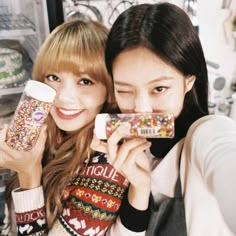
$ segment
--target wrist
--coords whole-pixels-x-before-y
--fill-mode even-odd
[[[20,188],[25,190],[30,189],[36,188],[40,186],[41,184],[41,182],[42,170],[36,170],[38,171],[33,171],[30,173],[18,173],[19,185],[20,183]]]
[[[150,188],[145,189],[143,188],[138,188],[134,186],[130,185],[128,195],[128,200],[130,205],[138,210],[140,210],[142,211],[147,209],[149,205],[149,201],[150,193],[151,192]]]

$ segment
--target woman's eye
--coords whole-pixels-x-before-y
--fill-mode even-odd
[[[81,79],[79,82],[79,84],[86,85],[90,85],[95,84],[89,79]]]
[[[167,90],[167,87],[160,86],[158,87],[157,87],[154,89],[155,93],[161,93]]]
[[[115,92],[119,93],[128,94],[129,93],[133,93],[131,91],[123,90],[118,90]]]
[[[55,75],[47,75],[46,77],[48,80],[53,82],[54,81],[59,81],[59,77]]]

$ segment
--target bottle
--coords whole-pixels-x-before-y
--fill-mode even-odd
[[[48,115],[56,94],[56,91],[49,86],[43,83],[32,80],[27,82],[17,107],[12,120],[9,125],[6,137],[6,143],[12,148],[21,151],[21,150],[26,151],[32,149],[36,142],[40,132],[42,126],[46,119]]]
[[[174,115],[170,113],[170,114],[145,113],[132,113],[124,114],[126,113],[118,114],[110,114],[104,113],[102,114],[98,114],[95,119],[95,132],[96,136],[100,139],[105,139],[109,138],[116,128],[122,124],[129,123],[130,127],[129,133],[126,138],[136,137],[153,138],[174,138]]]
[[[215,114],[216,104],[212,102],[209,101],[208,104],[208,108],[209,114]]]

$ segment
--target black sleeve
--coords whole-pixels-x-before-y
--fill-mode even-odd
[[[128,229],[135,232],[141,232],[145,230],[147,230],[149,222],[151,212],[150,207],[150,202],[147,210],[138,210],[132,206],[130,204],[128,200],[128,191],[127,191],[123,199],[119,212],[119,214],[122,224]]]

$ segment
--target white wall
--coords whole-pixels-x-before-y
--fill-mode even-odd
[[[199,35],[202,43],[206,58],[211,61],[218,63],[221,67],[217,71],[225,77],[227,82],[226,85],[225,96],[232,93],[230,87],[230,85],[233,79],[236,79],[236,38],[233,38],[232,31],[232,20],[236,13],[236,0],[231,0],[230,9],[222,9],[223,0],[198,0],[198,18],[200,29]]]
[[[236,81],[236,37],[233,37],[232,28],[232,21],[236,15],[236,0],[197,0],[198,11],[197,12],[197,18],[199,25],[199,34],[202,44],[206,59],[213,62],[219,64],[219,69],[215,69],[209,68],[214,72],[226,78],[226,86],[224,92],[224,98],[232,94],[232,91],[230,87],[232,81]],[[167,2],[171,2],[181,7],[183,7],[184,0],[170,0]],[[222,7],[223,3],[225,3],[230,7],[223,9]]]

